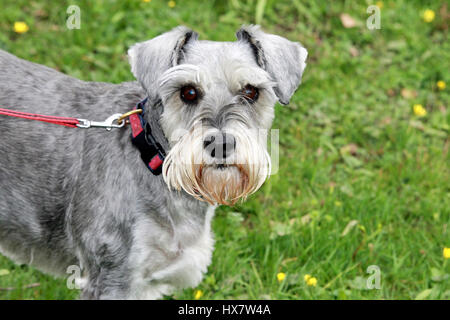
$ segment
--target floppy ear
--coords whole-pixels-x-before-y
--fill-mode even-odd
[[[183,26],[179,26],[165,33],[150,40],[133,45],[128,51],[128,56],[132,73],[148,93],[152,99],[157,96],[158,79],[163,72],[172,67],[180,63],[184,54],[184,46],[190,41],[194,41],[198,39],[198,34],[188,28]]]
[[[280,103],[287,105],[291,97],[300,84],[303,72],[306,66],[307,50],[299,43],[290,41],[277,35],[267,34],[261,30],[259,26],[254,25],[243,26],[236,34],[238,40],[248,43],[254,53],[257,62],[259,66],[268,72],[276,83],[275,92],[278,97]]]

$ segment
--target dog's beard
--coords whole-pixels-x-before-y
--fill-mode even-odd
[[[168,187],[177,190],[182,189],[199,200],[214,204],[234,205],[239,199],[245,200],[247,196],[258,190],[270,174],[270,157],[265,147],[265,133],[258,132],[258,130],[250,130],[241,124],[236,124],[233,130],[225,130],[236,138],[236,149],[231,156],[220,162],[210,159],[206,160],[203,153],[203,141],[208,132],[197,126],[192,130],[182,136],[169,152],[163,164],[163,177]]]

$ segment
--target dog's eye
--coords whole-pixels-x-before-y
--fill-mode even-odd
[[[241,92],[244,97],[245,98],[251,102],[255,102],[258,98],[259,93],[257,88],[254,87],[250,85],[246,85],[242,90]]]
[[[187,103],[193,103],[197,100],[198,96],[197,90],[192,86],[186,86],[180,89],[180,96],[183,101]]]

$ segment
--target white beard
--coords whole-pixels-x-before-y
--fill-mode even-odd
[[[258,130],[250,130],[238,122],[235,122],[232,129],[223,130],[236,138],[236,151],[224,161],[218,162],[205,156],[203,146],[204,137],[210,134],[211,130],[206,131],[197,125],[189,132],[183,135],[171,149],[163,164],[163,177],[168,187],[177,190],[182,189],[199,200],[214,204],[234,205],[240,198],[244,200],[249,195],[258,190],[270,174],[271,166],[270,157],[266,148],[266,135],[262,136]]]

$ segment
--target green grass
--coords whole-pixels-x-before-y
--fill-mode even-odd
[[[370,31],[365,27],[366,9],[371,1],[257,1],[206,1],[200,5],[197,1],[177,1],[175,8],[169,8],[167,1],[76,1],[81,8],[81,30],[69,30],[65,28],[66,7],[73,2],[3,0],[0,12],[0,48],[27,59],[44,64],[85,80],[117,82],[133,80],[125,55],[128,47],[136,42],[146,40],[179,24],[193,27],[203,39],[232,40],[240,24],[260,22],[265,30],[303,43],[309,51],[308,65],[302,85],[288,106],[277,106],[274,127],[280,130],[280,170],[248,201],[233,208],[219,207],[213,226],[216,236],[216,249],[205,280],[196,288],[202,290],[204,299],[413,299],[419,296],[428,299],[450,299],[450,262],[443,257],[443,247],[450,247],[449,226],[450,219],[449,130],[450,42],[448,38],[448,21],[442,15],[445,1],[385,1],[381,14],[381,29]],[[10,291],[0,290],[0,299],[72,299],[77,297],[78,291],[66,289],[65,279],[54,279],[26,266],[18,266],[0,256],[0,270],[5,269],[11,273],[0,276],[0,288],[13,287]],[[367,290],[365,286],[369,265],[378,265],[381,271],[381,290]],[[361,24],[351,29],[343,28],[339,17],[345,11]],[[31,27],[27,33],[17,34],[12,31],[14,21],[24,21]],[[428,8],[437,12],[434,21],[425,24],[420,15]],[[420,119],[414,115],[412,105],[422,103],[428,114]],[[173,294],[175,299],[193,299],[194,288]],[[303,280],[304,274],[310,274],[318,279],[317,287],[308,287]],[[437,80],[444,80],[448,87],[441,91],[436,88]],[[343,231],[352,219],[358,222],[344,236]],[[287,273],[286,279],[279,284],[276,277],[279,272]],[[413,97],[404,97],[404,89],[413,90]],[[21,288],[34,282],[41,285],[31,288]],[[358,51],[355,57],[349,51]]]

